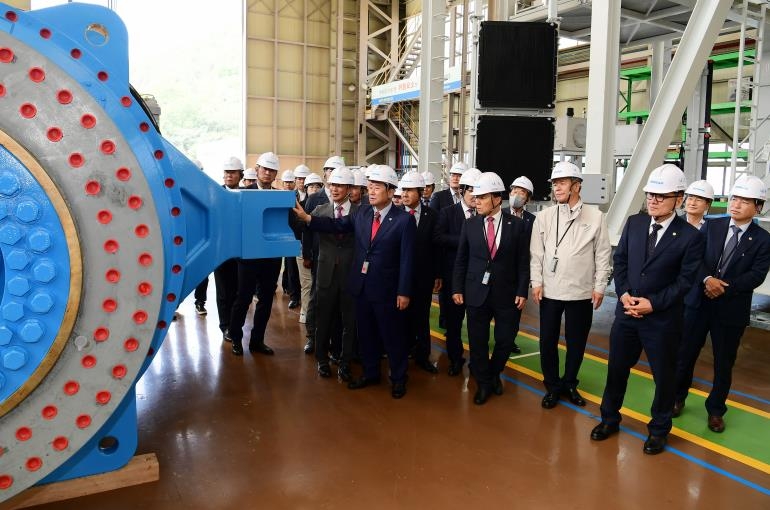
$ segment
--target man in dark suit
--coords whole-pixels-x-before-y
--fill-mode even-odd
[[[456,376],[460,374],[466,361],[463,355],[464,351],[461,335],[462,325],[466,310],[464,304],[456,304],[452,298],[452,283],[458,246],[463,226],[467,220],[475,214],[475,202],[473,196],[473,185],[482,173],[476,169],[470,169],[461,177],[460,186],[462,197],[461,202],[439,212],[438,241],[441,251],[441,257],[440,264],[442,280],[442,285],[439,296],[439,302],[445,321],[445,339],[449,363],[448,376]]]
[[[325,378],[331,377],[331,369],[329,365],[330,347],[332,353],[339,355],[338,377],[346,382],[351,381],[350,362],[353,356],[353,342],[355,335],[354,303],[350,294],[345,287],[345,282],[352,264],[354,241],[352,233],[340,234],[319,233],[318,257],[315,270],[316,274],[316,317],[315,352],[318,374]],[[311,214],[316,217],[333,218],[342,218],[355,213],[358,207],[348,200],[349,189],[355,184],[353,173],[346,167],[340,167],[331,172],[328,182],[330,186],[332,202],[317,206]],[[338,322],[341,326],[340,345],[334,345],[333,339],[335,326]]]
[[[426,171],[421,174],[423,178],[425,185],[423,189],[421,200],[422,205],[426,206],[426,207],[430,206],[430,201],[435,190],[435,177],[431,171]]]
[[[432,194],[430,201],[430,207],[437,211],[441,211],[443,208],[448,207],[461,201],[460,182],[460,178],[468,168],[466,164],[462,162],[456,162],[451,168],[449,172],[449,188]]]
[[[476,380],[478,387],[473,403],[483,405],[491,393],[502,394],[502,384],[500,376],[511,353],[512,342],[518,330],[521,312],[526,302],[529,283],[529,240],[522,220],[512,216],[501,208],[505,186],[501,178],[492,171],[482,174],[474,185],[473,195],[475,199],[477,215],[465,222],[459,241],[453,281],[453,299],[456,304],[467,306],[467,324],[471,361],[471,371]],[[495,319],[495,345],[490,361],[489,354],[490,322]]]
[[[760,178],[753,176],[743,176],[736,181],[731,194],[729,208],[730,217],[711,219],[705,224],[706,248],[702,266],[696,284],[685,300],[685,327],[677,365],[674,417],[681,413],[693,376],[694,367],[708,332],[711,337],[714,362],[713,385],[705,404],[708,414],[708,428],[720,434],[726,428],[723,417],[727,410],[726,403],[732,380],[732,370],[743,333],[749,322],[753,290],[763,282],[770,267],[770,234],[751,220],[761,212],[766,198],[766,187]]]
[[[531,199],[534,189],[532,181],[525,176],[520,176],[513,181],[510,187],[509,202],[511,215],[524,220],[527,234],[531,235],[533,223],[535,219],[535,215],[524,208]]]
[[[651,409],[652,418],[648,424],[649,435],[642,450],[647,454],[658,454],[664,450],[672,424],[672,411],[674,402],[676,357],[681,335],[684,297],[693,284],[703,256],[704,238],[697,230],[675,214],[682,202],[685,185],[684,175],[678,167],[667,164],[652,170],[645,188],[648,214],[636,214],[627,220],[614,257],[615,288],[618,298],[615,320],[611,330],[607,380],[601,405],[602,422],[591,431],[591,440],[602,441],[619,430],[620,414],[631,368],[637,363],[643,349],[646,353],[655,383],[655,394]]]
[[[311,217],[299,208],[294,208],[299,218],[307,222],[310,229],[319,232],[341,233],[353,231],[355,236],[355,248],[353,262],[346,287],[356,300],[356,320],[364,370],[363,376],[349,383],[348,387],[353,390],[380,383],[381,346],[385,348],[388,357],[393,398],[402,398],[406,393],[406,377],[408,352],[403,327],[405,320],[405,311],[410,302],[412,281],[413,249],[416,226],[414,217],[392,205],[392,197],[397,184],[397,178],[394,170],[386,165],[376,165],[369,168],[368,196],[371,207],[361,207],[356,214],[339,219]]]
[[[422,192],[425,185],[423,177],[418,172],[407,172],[398,185],[402,190],[402,203],[404,210],[415,217],[417,229],[414,245],[414,261],[412,294],[409,307],[407,309],[407,324],[406,328],[409,346],[414,352],[415,364],[427,372],[435,374],[439,371],[430,359],[431,348],[429,316],[433,293],[441,289],[440,266],[436,263],[439,257],[437,237],[438,212],[420,203]]]
[[[252,303],[255,292],[258,300],[255,309],[250,341],[248,347],[250,352],[274,355],[273,349],[266,345],[264,338],[267,324],[271,315],[272,304],[281,267],[281,258],[269,258],[265,259],[239,259],[238,264],[238,290],[230,319],[230,336],[232,340],[232,351],[235,356],[243,356],[243,328],[249,307]],[[249,189],[270,190],[277,174],[279,164],[277,156],[271,152],[260,154],[256,164],[257,176],[257,182]]]

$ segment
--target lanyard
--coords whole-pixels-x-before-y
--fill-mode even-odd
[[[554,256],[558,253],[558,248],[566,236],[574,222],[577,217],[569,221],[564,233],[560,238],[559,235],[559,228],[560,222],[559,217],[560,211],[560,207],[557,206],[557,215],[556,236],[556,240]]]
[[[488,255],[487,266],[488,268],[490,265],[492,260],[492,256],[491,251],[489,247],[489,242],[487,235],[486,228],[483,228],[484,237],[487,248]],[[497,241],[497,239],[503,219],[502,214],[498,223],[495,232],[495,244]],[[486,221],[488,217],[484,217],[484,224]]]

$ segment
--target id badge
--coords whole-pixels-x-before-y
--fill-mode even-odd
[[[491,274],[489,271],[485,271],[482,280],[482,284],[484,285],[488,285],[490,280]]]
[[[553,257],[552,261],[551,259],[550,271],[553,273],[555,273],[557,266],[559,260],[558,257]]]
[[[362,274],[366,274],[368,273],[369,261],[367,260],[368,261],[364,261],[362,266],[361,271]]]

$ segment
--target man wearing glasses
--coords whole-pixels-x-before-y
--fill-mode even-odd
[[[706,247],[704,261],[697,282],[697,290],[688,294],[685,304],[685,332],[679,354],[676,377],[676,399],[673,410],[675,418],[681,413],[693,378],[694,367],[708,332],[711,337],[714,362],[713,385],[705,404],[708,415],[707,423],[710,430],[719,434],[725,430],[724,415],[727,411],[726,402],[731,384],[732,370],[743,333],[749,322],[753,290],[763,282],[770,267],[770,234],[751,220],[762,211],[767,192],[766,187],[760,178],[753,176],[743,176],[734,183],[729,204],[729,216],[711,220],[705,224]]]
[[[601,406],[602,422],[591,431],[591,440],[601,441],[618,432],[622,407],[631,368],[638,362],[642,349],[646,353],[655,383],[655,391],[648,428],[649,434],[642,451],[647,454],[658,454],[664,450],[671,427],[675,392],[675,373],[678,348],[682,332],[684,297],[694,282],[703,257],[704,238],[697,229],[676,215],[676,209],[682,204],[685,181],[683,172],[674,165],[666,164],[652,171],[645,187],[647,213],[630,216],[626,223],[614,256],[615,289],[618,296],[615,321],[611,329],[607,379]]]

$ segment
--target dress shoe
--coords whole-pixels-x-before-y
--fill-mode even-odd
[[[304,348],[304,353],[310,355],[308,354],[313,354],[315,349],[315,343],[313,339],[312,338],[308,338]]]
[[[583,407],[586,405],[586,401],[584,399],[580,394],[576,388],[568,388],[561,391],[568,399],[571,403],[577,406]]]
[[[438,370],[436,366],[428,360],[423,360],[421,361],[417,361],[416,364],[418,366],[425,371],[430,373],[433,374],[437,374]]]
[[[708,420],[708,428],[712,431],[716,433],[722,433],[725,429],[725,423],[722,417],[714,415],[709,415]]]
[[[317,371],[319,376],[325,378],[330,378],[331,376],[331,370],[329,365],[328,362],[321,362],[317,363]]]
[[[259,353],[267,355],[273,355],[274,353],[273,349],[263,343],[255,344],[249,343],[249,351],[253,353]]]
[[[232,339],[230,335],[229,330],[225,330],[223,333],[223,340],[226,342],[232,342]]]
[[[232,342],[232,345],[231,350],[234,355],[239,356],[243,356],[244,352],[242,344],[240,342]]]
[[[512,354],[521,354],[521,348],[514,342],[511,350]]]
[[[348,388],[352,390],[362,389],[368,386],[377,385],[380,383],[380,379],[368,379],[363,376],[359,378],[352,381],[348,383]]]
[[[448,370],[448,375],[453,377],[454,376],[460,375],[462,372],[463,367],[465,363],[465,359],[464,358],[459,361],[455,363],[450,363],[450,366]]]
[[[344,382],[350,382],[352,379],[352,374],[348,365],[344,363],[340,363],[339,367],[337,372],[338,378]]]
[[[546,409],[552,409],[558,404],[559,398],[558,394],[553,392],[547,392],[543,398],[541,402],[541,406]]]
[[[406,382],[398,382],[393,384],[391,394],[393,399],[399,399],[405,396],[407,392],[406,386]]]
[[[682,411],[685,406],[685,402],[677,400],[674,404],[672,412],[672,416],[674,417],[678,417],[681,415]]]
[[[299,301],[295,300],[291,300],[288,304],[288,308],[290,309],[294,309],[301,305],[300,304]]]
[[[594,428],[591,433],[591,439],[597,441],[601,441],[605,440],[611,436],[619,431],[619,424],[610,424],[602,422]]]
[[[643,453],[650,455],[655,455],[663,452],[667,442],[666,436],[659,436],[649,435],[643,446]]]
[[[479,405],[483,405],[488,399],[490,395],[489,389],[485,387],[479,387],[474,397],[474,404]]]
[[[501,378],[498,376],[495,381],[495,384],[493,390],[494,394],[499,396],[503,394],[503,386]]]

